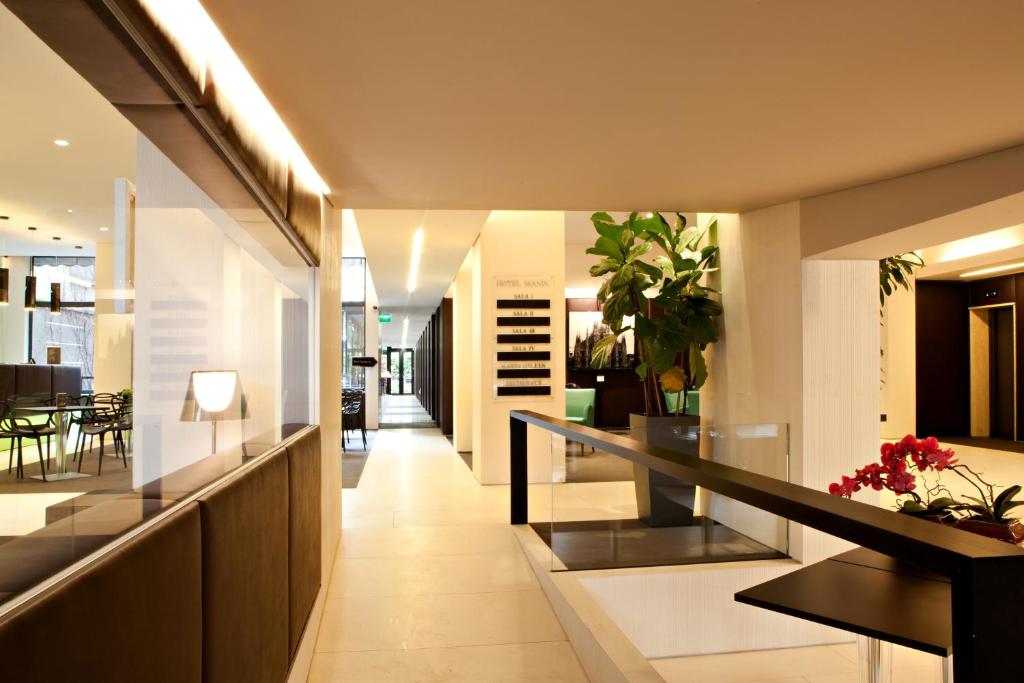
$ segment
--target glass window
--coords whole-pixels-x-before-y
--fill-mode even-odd
[[[37,256],[32,258],[32,273],[36,278],[36,296],[38,302],[50,302],[51,283],[57,282],[61,285],[61,303],[89,302],[95,304],[96,266],[95,257],[43,257]]]
[[[342,293],[343,301],[347,303],[354,302],[365,303],[366,277],[366,258],[347,257],[342,259]]]
[[[343,326],[343,386],[347,388],[365,388],[365,368],[352,366],[352,359],[357,356],[365,356],[365,304],[345,303],[342,310]]]
[[[94,368],[95,308],[91,306],[73,307],[63,306],[60,314],[51,314],[49,308],[40,304],[31,316],[31,342],[30,357],[40,364],[44,363],[77,366],[81,368],[83,381],[83,392],[91,392]]]
[[[95,305],[96,266],[94,257],[36,257],[31,258],[31,272],[36,278],[37,309],[28,317],[29,359],[41,364],[59,364],[81,367],[84,394],[93,391],[96,310]],[[50,312],[52,282],[60,284],[61,311],[58,315]]]

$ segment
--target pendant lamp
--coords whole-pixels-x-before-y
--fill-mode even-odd
[[[25,310],[30,311],[34,311],[36,308],[36,276],[28,275],[25,279]]]
[[[55,282],[50,285],[51,292],[50,295],[50,312],[51,316],[61,315],[61,287],[60,283]]]

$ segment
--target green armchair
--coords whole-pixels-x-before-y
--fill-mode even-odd
[[[681,413],[695,416],[700,414],[699,397],[699,392],[695,390],[686,393],[685,408]],[[675,414],[679,395],[680,394],[663,392],[666,400],[667,414]]]
[[[567,421],[592,427],[594,427],[596,394],[596,389],[590,388],[565,388],[566,404],[565,412]]]

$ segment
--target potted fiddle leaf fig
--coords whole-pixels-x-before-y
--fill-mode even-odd
[[[715,290],[708,286],[704,277],[714,270],[719,247],[706,243],[706,236],[718,226],[714,218],[706,229],[686,225],[685,217],[677,212],[671,224],[659,212],[634,212],[620,224],[607,213],[601,211],[590,216],[599,238],[586,252],[603,257],[590,271],[591,276],[604,278],[597,297],[610,333],[596,343],[592,356],[592,366],[603,368],[620,335],[633,330],[639,363],[635,369],[643,385],[645,414],[630,414],[631,436],[658,445],[697,455],[699,416],[685,414],[688,393],[701,389],[708,377],[704,351],[719,338],[717,319],[723,311]],[[634,472],[641,519],[657,527],[691,522],[695,487],[637,466]],[[666,395],[674,397],[675,409],[668,411]]]

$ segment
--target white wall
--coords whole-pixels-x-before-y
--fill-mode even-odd
[[[472,452],[473,448],[473,356],[472,339],[474,327],[473,306],[473,250],[469,251],[458,272],[452,287],[453,312],[453,445],[457,452]]]
[[[114,258],[115,246],[112,242],[96,244],[96,303],[94,337],[95,341],[93,371],[94,377],[93,386],[95,393],[117,393],[123,389],[132,387],[132,363],[125,360],[132,358],[132,344],[134,325],[134,313],[116,313],[114,303]]]
[[[818,490],[876,457],[878,446],[878,330],[877,261],[801,261],[800,205],[796,202],[737,215],[719,215],[720,275],[716,277],[723,301],[722,337],[709,354],[711,378],[701,393],[702,420],[705,424],[730,425],[775,422],[790,424],[790,480]],[[648,657],[676,656],[849,641],[849,634],[734,602],[733,593],[841,551],[848,544],[812,530],[790,523],[790,553],[797,561],[732,563],[723,565],[599,573],[583,582],[632,641]],[[857,498],[870,503],[874,498],[865,491]]]
[[[881,386],[881,412],[887,415],[887,421],[881,424],[882,438],[897,440],[908,434],[916,434],[916,297],[914,292],[900,289],[887,298],[883,313],[880,334],[885,355],[881,360],[885,372],[881,379],[885,382]]]
[[[3,363],[25,363],[27,359],[27,317],[24,307],[25,278],[29,270],[29,258],[21,256],[6,256],[4,260],[9,271],[9,305],[0,307],[0,331],[2,342],[0,353]]]
[[[474,318],[473,373],[474,401],[473,460],[474,472],[482,484],[504,484],[509,482],[509,412],[514,409],[527,409],[554,416],[564,416],[565,347],[564,269],[565,265],[564,216],[562,212],[493,211],[487,220],[474,247],[473,276],[473,304]],[[502,276],[545,276],[551,278],[552,392],[550,397],[511,400],[494,396],[494,378],[497,290],[494,279]],[[549,433],[531,429],[528,444],[530,454],[529,475],[532,481],[551,481],[551,441]]]

